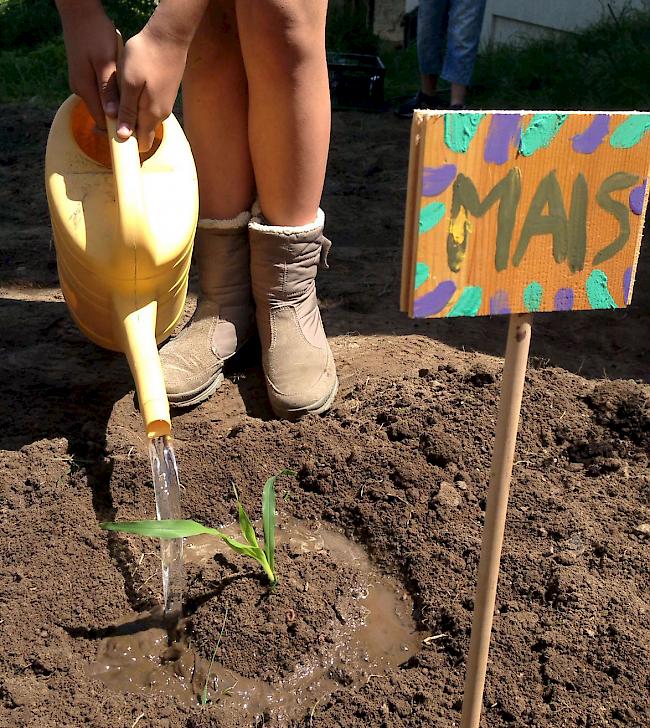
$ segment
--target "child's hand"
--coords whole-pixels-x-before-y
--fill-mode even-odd
[[[140,152],[148,151],[153,144],[156,127],[172,113],[173,106],[183,74],[190,40],[158,32],[148,23],[143,30],[127,42],[120,60],[120,102],[117,133],[120,138],[126,139],[135,131]]]
[[[80,96],[86,104],[99,129],[105,129],[105,116],[113,117],[117,115],[119,104],[116,76],[116,64],[117,44],[115,27],[104,11],[100,3],[95,1],[76,3],[69,0],[59,0],[57,4],[61,15],[69,72],[69,83],[72,91]]]

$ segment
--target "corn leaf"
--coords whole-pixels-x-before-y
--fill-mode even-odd
[[[259,545],[257,539],[253,526],[245,509],[239,500],[237,502],[238,509],[240,530],[248,543],[251,547],[259,549]]]
[[[275,525],[276,521],[275,512],[275,504],[276,500],[275,487],[277,476],[273,476],[266,481],[263,492],[262,506],[265,554],[271,570],[274,571],[275,535]]]
[[[135,534],[143,536],[164,539],[172,539],[189,537],[202,534],[207,534],[220,537],[223,535],[218,530],[206,527],[199,523],[191,520],[148,520],[117,522],[104,522],[99,525],[104,530]]]
[[[263,492],[262,507],[265,553],[270,569],[274,574],[275,534],[276,519],[275,512],[275,505],[276,501],[275,484],[278,478],[283,475],[288,475],[295,476],[296,472],[286,469],[271,477],[266,481]]]
[[[151,520],[116,522],[104,522],[99,525],[104,530],[135,534],[140,536],[167,539],[183,538],[203,534],[211,535],[222,539],[233,551],[252,558],[260,563],[271,582],[275,581],[274,576],[269,567],[265,552],[258,545],[244,544],[216,529],[206,527],[199,523],[191,520]]]
[[[224,534],[219,534],[220,538],[231,548],[238,553],[249,556],[262,563],[264,556],[263,551],[258,547],[242,543]]]

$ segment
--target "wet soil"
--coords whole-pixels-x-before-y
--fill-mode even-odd
[[[103,642],[88,673],[114,690],[149,695],[155,692],[171,695],[191,706],[208,704],[219,709],[220,723],[262,722],[286,726],[342,687],[360,687],[373,678],[383,677],[413,656],[427,633],[418,632],[412,619],[413,603],[400,584],[377,572],[363,547],[319,523],[289,518],[278,524],[276,562],[277,585],[270,587],[258,568],[234,555],[222,542],[210,537],[188,538],[186,564],[191,582],[184,619],[176,625],[163,624],[159,610],[119,625]],[[224,529],[230,536],[239,537],[237,526]]]
[[[279,512],[343,532],[371,555],[374,568],[395,580],[413,603],[411,618],[427,636],[404,662],[362,680],[339,684],[290,722],[295,726],[458,726],[458,722],[505,336],[504,320],[410,322],[396,312],[409,127],[390,115],[335,114],[332,155],[324,203],[334,244],[330,271],[318,280],[323,313],[339,371],[341,390],[331,414],[294,424],[272,420],[253,346],[245,352],[216,397],[173,419],[186,515],[214,526],[234,521],[233,481],[252,516],[258,518],[261,486],[269,475],[291,466],[299,475],[278,489]],[[42,154],[52,112],[3,106],[0,110],[0,370],[3,387],[0,438],[0,726],[39,728],[77,726],[158,728],[271,725],[273,721],[224,712],[217,702],[199,708],[174,695],[113,692],[88,672],[115,626],[155,607],[160,597],[160,567],[154,543],[98,530],[97,521],[154,516],[154,503],[145,445],[125,361],[86,342],[70,322],[57,286],[42,180]],[[649,358],[650,246],[645,245],[632,307],[625,311],[537,317],[524,400],[484,704],[483,726],[645,726],[650,724],[648,603],[650,527],[650,379]],[[189,599],[196,616],[197,651],[210,658],[227,603],[242,609],[253,580],[237,580],[229,597],[221,579],[230,569],[222,560],[194,570]],[[293,653],[273,645],[255,666],[249,657],[258,636],[245,623],[231,626],[219,648],[231,667],[266,678],[291,670],[303,648],[315,651],[308,636]],[[327,597],[326,604],[313,603],[314,634],[322,629],[318,610],[333,607],[324,579],[327,560],[307,555],[305,570]],[[336,566],[345,575],[350,565],[339,559]]]

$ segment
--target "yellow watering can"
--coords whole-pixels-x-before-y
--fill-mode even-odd
[[[122,142],[117,138],[115,120],[107,119],[108,134],[99,133],[83,101],[73,94],[62,105],[54,118],[48,138],[45,166],[47,196],[52,223],[61,288],[75,323],[87,337],[102,347],[126,353],[135,383],[148,437],[152,438],[171,434],[170,415],[157,345],[169,336],[183,313],[198,209],[197,176],[190,147],[176,118],[170,116],[159,128],[152,151],[141,157],[134,137]]]

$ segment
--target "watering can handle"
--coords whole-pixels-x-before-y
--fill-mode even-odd
[[[117,119],[106,117],[106,124],[115,185],[115,190],[121,241],[127,248],[148,247],[150,239],[145,212],[139,152],[137,138],[133,135],[122,141],[117,135]],[[117,30],[117,49],[116,60],[118,63],[123,47],[122,36]]]

